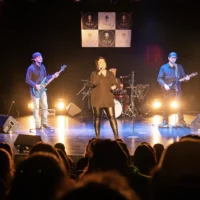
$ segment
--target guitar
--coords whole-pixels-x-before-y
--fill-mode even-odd
[[[54,77],[53,77],[47,81],[47,77],[45,77],[42,81],[40,85],[41,89],[39,90],[35,89],[37,88],[32,88],[32,91],[31,91],[33,95],[37,98],[40,98],[43,92],[47,90],[46,87],[50,82],[54,80]],[[63,65],[58,73],[60,74],[63,70],[64,72],[64,69],[68,66],[64,65]]]
[[[171,83],[167,85],[171,88],[169,89],[173,88],[173,87],[176,83],[176,81],[174,81]],[[195,73],[190,73],[192,74],[188,75],[190,78],[195,76],[199,74],[197,72],[193,72]],[[186,80],[186,77],[184,77],[180,79],[177,81],[182,82]]]

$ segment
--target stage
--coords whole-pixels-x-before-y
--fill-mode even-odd
[[[52,116],[48,116],[49,123],[55,131],[44,130],[40,132],[30,131],[31,128],[34,128],[34,120],[32,115],[27,116],[15,118],[19,123],[19,128],[15,132],[8,134],[0,134],[0,142],[5,142],[11,145],[15,154],[17,154],[20,152],[14,147],[14,143],[18,135],[18,134],[33,135],[40,135],[43,141],[49,143],[53,145],[58,142],[64,143],[68,155],[75,156],[83,156],[87,144],[89,139],[95,137],[95,133],[93,127],[92,116],[78,116],[72,117],[64,115]],[[179,138],[187,134],[198,134],[198,130],[193,129],[189,127],[185,128],[175,127],[172,126],[168,128],[159,128],[158,126],[162,121],[162,116],[157,115],[150,117],[146,117],[139,121],[138,120],[132,121],[134,120],[129,119],[125,121],[119,118],[116,120],[118,121],[119,137],[124,140],[127,145],[131,155],[133,155],[137,145],[144,141],[149,142],[152,146],[157,143],[162,143],[166,147],[170,144],[179,140]],[[104,117],[102,121],[101,130],[101,138],[105,139],[106,138],[114,139],[112,131],[110,127],[109,121]],[[189,126],[191,122],[197,115],[195,114],[188,114],[184,116],[186,121]],[[169,124],[173,125],[175,124],[176,116],[171,114]]]

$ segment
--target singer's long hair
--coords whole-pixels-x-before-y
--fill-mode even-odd
[[[101,59],[103,59],[106,63],[106,59],[103,57],[101,56],[99,57],[95,60],[96,70],[98,70],[98,61]]]

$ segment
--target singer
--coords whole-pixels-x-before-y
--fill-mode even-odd
[[[163,93],[163,121],[161,125],[162,126],[168,126],[168,110],[169,104],[172,102],[170,101],[175,99],[175,100],[179,102],[179,108],[177,109],[178,117],[178,125],[182,126],[186,126],[186,121],[185,123],[184,118],[181,107],[182,94],[181,87],[181,82],[177,81],[181,78],[186,77],[186,80],[189,80],[191,78],[188,76],[186,76],[184,70],[181,64],[176,64],[177,56],[176,52],[171,52],[168,57],[169,62],[161,66],[157,79],[158,82],[161,86]]]
[[[112,91],[116,89],[117,87],[116,79],[113,74],[113,73],[107,70],[107,66],[106,61],[103,57],[100,57],[95,61],[96,65],[96,71],[93,71],[91,74],[90,80],[93,86],[91,94],[91,104],[93,109],[94,119],[94,125],[96,137],[99,138],[100,136],[100,126],[101,118],[103,110],[105,110],[107,116],[110,122],[110,124],[114,134],[114,138],[117,139],[118,137],[118,131],[117,122],[115,116],[114,101],[114,97]]]

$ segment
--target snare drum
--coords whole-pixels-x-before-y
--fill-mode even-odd
[[[119,100],[122,100],[127,92],[126,90],[115,90],[114,93],[115,98]]]

